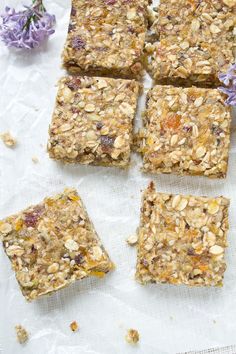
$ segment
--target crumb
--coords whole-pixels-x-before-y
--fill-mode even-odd
[[[21,344],[25,343],[28,339],[29,337],[28,333],[25,328],[24,328],[20,325],[16,325],[15,327],[17,339],[20,344]]]
[[[170,316],[170,320],[173,320],[174,319],[173,316]]]
[[[71,330],[74,332],[78,331],[79,327],[77,322],[75,321],[73,321],[70,325]]]
[[[39,159],[35,156],[32,157],[32,162],[36,164],[39,162]]]
[[[213,323],[216,324],[218,322],[215,320],[213,320]]]
[[[126,241],[130,246],[132,246],[136,245],[138,241],[138,237],[137,234],[133,234],[135,235],[131,235]]]
[[[129,329],[125,338],[128,343],[131,344],[137,344],[139,341],[139,334],[137,330],[133,329]]]
[[[17,143],[16,139],[13,137],[12,136],[9,132],[5,132],[5,133],[0,134],[0,137],[4,143],[7,147],[15,147],[15,146]]]

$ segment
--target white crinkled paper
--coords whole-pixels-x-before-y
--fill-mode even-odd
[[[236,344],[236,332],[236,132],[234,123],[230,153],[229,172],[226,180],[213,180],[201,177],[155,176],[143,175],[140,171],[141,159],[133,154],[132,159],[132,166],[128,172],[117,169],[79,166],[64,166],[49,159],[46,150],[48,127],[54,105],[56,90],[55,84],[60,76],[64,74],[60,67],[61,63],[60,57],[67,31],[70,8],[70,0],[49,0],[44,2],[49,12],[55,14],[57,18],[56,32],[44,47],[33,52],[19,53],[0,45],[0,132],[9,130],[18,140],[18,146],[12,150],[0,143],[0,219],[42,200],[46,196],[63,190],[64,186],[72,186],[77,188],[88,210],[90,216],[106,248],[117,267],[115,271],[102,279],[91,278],[77,283],[50,296],[31,303],[26,302],[20,292],[8,259],[0,247],[0,346],[4,354],[26,353],[33,354],[167,354]],[[125,241],[128,236],[134,233],[138,226],[141,192],[152,178],[155,182],[158,190],[165,192],[214,196],[223,195],[231,198],[229,245],[226,256],[228,265],[225,277],[225,286],[221,289],[192,288],[160,285],[141,286],[134,281],[136,250],[127,245]],[[22,346],[16,342],[14,326],[21,323],[30,333],[30,340],[26,345]],[[141,339],[137,347],[132,347],[125,342],[124,337],[128,328],[138,329]],[[1,0],[0,11],[7,5],[21,5],[21,1],[11,0]],[[75,319],[80,325],[80,331],[73,334],[68,326]],[[147,78],[145,82],[145,88],[151,87],[151,81]],[[39,164],[32,163],[33,155],[39,158]],[[140,110],[144,108],[144,96],[140,103]],[[141,122],[140,111],[137,118],[137,125]]]

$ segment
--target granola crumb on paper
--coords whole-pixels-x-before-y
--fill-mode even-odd
[[[75,332],[78,331],[79,327],[77,322],[75,321],[73,321],[70,325],[71,331]]]
[[[5,132],[0,134],[0,137],[3,142],[7,147],[11,147],[11,148],[16,146],[17,142],[17,141],[9,132]]]
[[[17,339],[20,344],[22,344],[29,340],[29,335],[25,328],[24,327],[20,325],[16,325],[15,327]]]
[[[129,236],[127,240],[125,241],[129,244],[127,245],[134,246],[136,245],[138,241],[138,238],[137,234],[136,234]]]
[[[32,162],[36,164],[39,162],[39,159],[35,156],[32,157]]]
[[[133,329],[129,329],[125,338],[128,343],[131,344],[137,344],[139,341],[139,332],[137,330]]]

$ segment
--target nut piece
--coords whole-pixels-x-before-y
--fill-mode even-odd
[[[79,327],[77,322],[75,321],[73,321],[70,325],[71,330],[74,332],[78,331]]]
[[[20,325],[16,325],[15,327],[17,339],[20,344],[21,344],[25,343],[28,339],[29,337],[28,333],[25,328],[24,328]]]
[[[138,235],[136,234],[132,235],[125,241],[131,246],[133,246],[137,244],[138,240]]]
[[[15,147],[16,143],[17,145],[17,141],[9,132],[5,132],[5,133],[0,134],[0,137],[4,143],[7,147]]]
[[[137,344],[139,341],[139,334],[137,330],[133,329],[129,329],[125,338],[128,343],[131,344]]]

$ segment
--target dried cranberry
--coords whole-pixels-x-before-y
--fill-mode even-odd
[[[68,28],[68,32],[70,32],[74,30],[75,29],[75,25],[71,23],[70,23]]]
[[[214,135],[219,136],[220,136],[220,134],[224,131],[218,126],[213,124],[211,130]]]
[[[149,265],[147,260],[145,259],[141,259],[140,263],[145,267],[149,267],[147,266]]]
[[[194,256],[195,254],[195,252],[193,248],[189,248],[187,251],[187,254],[190,256]]]
[[[96,128],[99,130],[101,130],[103,126],[103,123],[102,122],[98,122],[96,125]]]
[[[190,229],[190,225],[187,223],[186,223],[185,227],[188,231]]]
[[[84,261],[84,259],[82,255],[80,254],[78,255],[76,255],[74,259],[75,263],[78,265],[82,264]]]
[[[78,108],[74,107],[73,106],[71,110],[72,112],[72,113],[76,114],[74,113],[78,114],[80,111]]]
[[[134,28],[132,26],[128,26],[128,32],[134,34],[135,32]]]
[[[184,126],[183,129],[185,132],[191,132],[192,130],[192,126]]]
[[[102,149],[104,152],[108,152],[113,146],[114,140],[115,140],[114,138],[107,135],[103,135],[105,136],[101,136],[101,141]]]
[[[74,16],[76,15],[76,10],[74,6],[72,6],[71,11],[71,15]]]
[[[81,80],[78,78],[75,78],[71,79],[68,83],[67,81],[67,86],[73,91],[77,90],[79,89],[81,84]]]
[[[74,49],[78,49],[78,50],[86,48],[85,47],[85,41],[79,36],[77,36],[73,38],[72,41],[72,46]]]
[[[37,206],[39,207],[35,207],[33,211],[25,214],[25,220],[24,220],[27,227],[35,227],[44,210],[44,207],[42,206]]]

